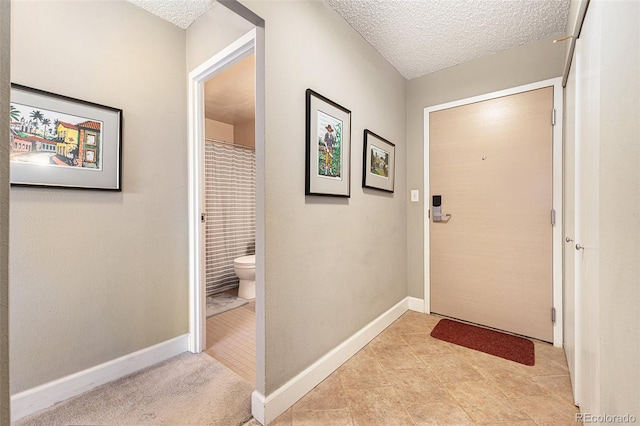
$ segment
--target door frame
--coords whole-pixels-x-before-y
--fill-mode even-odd
[[[194,353],[202,352],[206,343],[206,321],[205,236],[205,223],[200,216],[205,213],[204,166],[204,134],[205,122],[204,102],[205,98],[204,87],[205,82],[243,59],[256,52],[257,29],[253,29],[190,72],[188,78],[188,121],[189,195],[188,199],[189,223],[189,327],[188,350]],[[259,186],[258,182],[260,174],[258,168],[262,169],[262,165],[256,161],[256,253],[263,248],[264,233],[259,225],[264,214],[262,206],[258,201]],[[263,127],[259,126],[259,106],[258,97],[260,80],[256,70],[256,160],[258,159],[258,149],[262,150]],[[261,288],[265,277],[258,273],[258,265],[256,264],[256,282]],[[256,260],[265,258],[258,255]]]
[[[552,195],[552,207],[555,211],[555,223],[552,234],[552,268],[553,282],[552,287],[553,301],[552,306],[555,310],[555,322],[553,326],[553,345],[561,348],[563,344],[563,296],[562,292],[563,254],[563,220],[563,156],[562,149],[563,99],[562,78],[559,77],[464,99],[424,108],[424,204],[423,213],[424,235],[424,278],[424,307],[425,313],[431,313],[430,290],[430,246],[429,211],[431,206],[428,195],[430,186],[429,177],[430,170],[429,163],[429,114],[433,112],[534,90],[553,86],[553,106],[555,110],[555,123],[552,136],[553,142],[552,178],[553,182]]]

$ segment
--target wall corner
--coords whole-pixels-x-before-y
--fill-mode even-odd
[[[8,328],[8,262],[9,212],[9,145],[3,142],[0,146],[0,290],[0,424],[10,424],[10,410]],[[10,9],[11,5],[9,0],[0,0],[0,97],[1,101],[0,108],[0,139],[7,141],[9,137],[9,121],[4,117],[9,117],[10,82],[10,30],[11,16]]]

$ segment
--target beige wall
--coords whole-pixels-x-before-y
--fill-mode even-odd
[[[640,81],[640,32],[637,27],[640,20],[640,2],[603,2],[600,88],[600,217],[600,268],[599,300],[600,306],[600,407],[603,413],[612,414],[630,413],[640,419],[640,370],[637,363],[640,358],[640,314],[638,308],[640,297],[640,191]]]
[[[255,119],[254,119],[243,122],[234,125],[234,132],[235,142],[246,146],[255,147]]]
[[[215,3],[213,7],[189,26],[186,32],[186,59],[187,71],[191,71],[209,59],[239,38],[254,28],[254,25],[242,18],[219,3]]]
[[[205,119],[205,137],[208,138],[220,140],[233,143],[235,139],[234,136],[234,126],[231,124],[224,123],[214,120],[209,119]]]
[[[9,342],[8,331],[8,251],[9,219],[9,147],[8,143],[1,143],[0,148],[0,424],[6,425],[10,423],[9,358],[8,346]],[[9,137],[9,124],[8,115],[10,83],[10,4],[10,0],[0,0],[0,118],[0,140],[7,141]]]
[[[546,39],[462,64],[411,80],[407,84],[407,118],[408,160],[407,169],[408,189],[420,189],[420,203],[408,203],[407,216],[408,252],[408,286],[409,296],[424,298],[424,217],[425,201],[428,209],[428,201],[425,197],[424,178],[424,108],[440,104],[561,76],[563,70],[565,49],[564,45],[551,43],[558,36],[553,36]]]
[[[266,114],[265,169],[266,251],[265,255],[266,391],[268,395],[406,296],[406,203],[405,80],[337,14],[324,2],[247,1],[243,3],[266,21]],[[309,87],[352,111],[351,198],[305,196],[305,91]],[[363,133],[366,127],[396,144],[396,188],[393,194],[361,188]]]
[[[52,92],[123,109],[123,153],[122,192],[29,188],[11,188],[10,272],[11,388],[13,394],[170,339],[188,332],[187,172],[185,54],[185,32],[126,2],[31,1],[17,0],[12,4],[12,81]],[[60,25],[71,17],[74,25]]]

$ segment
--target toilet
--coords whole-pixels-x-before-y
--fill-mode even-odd
[[[236,275],[240,280],[238,293],[238,297],[245,299],[255,299],[255,254],[246,256],[239,257],[234,260],[234,270]]]

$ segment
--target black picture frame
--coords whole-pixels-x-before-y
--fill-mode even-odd
[[[393,193],[395,182],[395,145],[386,139],[367,129],[364,130],[363,157],[363,171],[362,186]]]
[[[122,119],[122,110],[21,85],[12,82],[11,86],[10,125],[10,183],[14,186],[30,186],[121,191]]]
[[[350,180],[351,166],[350,162],[351,142],[351,111],[310,89],[306,89],[306,141],[305,180],[305,195],[320,195],[346,197],[350,197]]]

